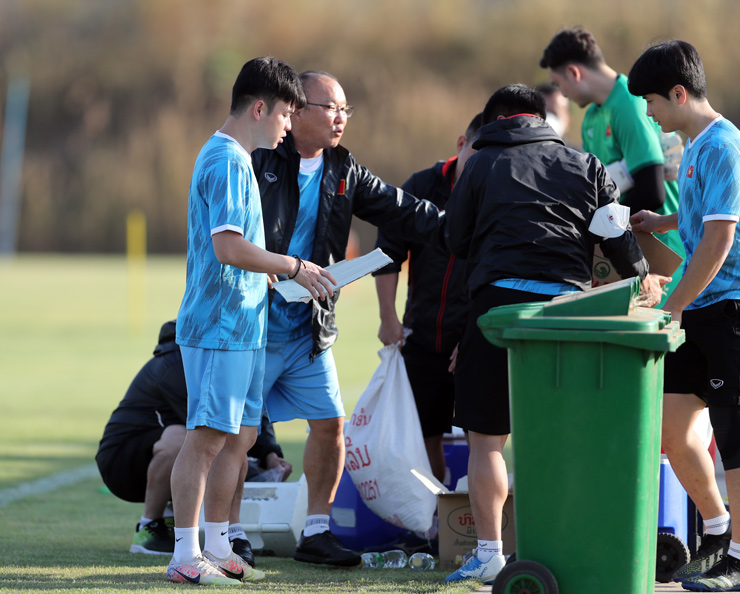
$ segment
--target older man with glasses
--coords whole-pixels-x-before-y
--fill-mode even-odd
[[[416,241],[442,243],[444,217],[434,205],[386,184],[355,160],[351,153],[339,143],[353,109],[336,77],[324,72],[308,71],[300,75],[308,103],[292,116],[292,130],[277,149],[254,152],[253,162],[261,193],[267,249],[282,254],[294,254],[323,266],[345,259],[353,214],[392,233],[398,233]],[[338,291],[318,307],[310,303],[287,303],[271,289],[263,396],[268,414],[273,422],[298,418],[307,419],[310,429],[304,452],[304,467],[308,488],[308,518],[294,556],[296,560],[312,563],[345,566],[360,565],[361,557],[346,548],[329,530],[330,511],[344,466],[344,410],[331,348],[337,337],[334,312]]]

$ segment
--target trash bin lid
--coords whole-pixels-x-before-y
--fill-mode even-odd
[[[684,341],[684,334],[678,323],[670,321],[670,314],[661,310],[633,306],[634,298],[639,292],[639,279],[635,278],[545,302],[506,305],[494,308],[478,319],[478,324],[487,340],[498,346],[510,348],[519,340],[572,341],[609,343],[655,351],[675,351]]]
[[[639,277],[634,277],[577,293],[557,297],[547,304],[544,316],[602,316],[625,315],[629,314],[631,308],[640,290],[640,282]]]

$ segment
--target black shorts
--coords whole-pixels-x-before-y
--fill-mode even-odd
[[[153,446],[161,437],[165,428],[161,427],[146,431],[123,441],[116,447],[108,448],[97,454],[96,461],[103,481],[113,494],[119,498],[131,502],[140,503],[145,501],[148,467],[153,457]]]
[[[504,305],[552,300],[553,296],[487,285],[473,299],[459,348],[455,372],[456,398],[454,424],[467,430],[489,435],[505,435],[510,434],[508,368],[507,350],[493,345],[483,335],[477,324],[477,319],[493,307]]]
[[[448,371],[450,354],[439,354],[427,351],[413,344],[407,342],[402,349],[406,369],[415,399],[424,438],[445,434],[451,431],[455,400],[455,384],[453,374]]]
[[[693,394],[704,400],[707,404],[721,406],[736,406],[740,404],[740,300],[724,300],[702,308],[684,311],[682,317],[682,326],[686,334],[686,342],[673,353],[667,353],[665,358],[664,377],[664,389],[665,393]]]

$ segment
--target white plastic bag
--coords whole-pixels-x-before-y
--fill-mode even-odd
[[[391,524],[416,532],[426,533],[431,529],[436,505],[436,493],[444,488],[432,475],[425,447],[417,410],[401,353],[397,346],[389,345],[378,351],[381,362],[357,403],[345,431],[346,454],[345,466],[366,505],[376,514]]]

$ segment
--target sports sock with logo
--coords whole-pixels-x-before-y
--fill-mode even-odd
[[[198,537],[199,533],[198,526],[186,528],[174,528],[175,538],[174,558],[177,563],[182,563],[188,561],[201,554],[200,546]]]
[[[492,541],[478,540],[477,557],[481,563],[487,563],[496,555],[502,554],[502,541]]]
[[[303,533],[306,538],[329,530],[329,524],[330,516],[328,515],[315,514],[307,516],[305,526]]]
[[[204,546],[204,550],[219,558],[224,558],[229,556],[231,552],[230,542],[228,538],[228,528],[229,524],[227,520],[226,522],[204,522],[205,541]]]
[[[248,539],[242,527],[241,523],[234,523],[229,525],[228,532],[228,537],[230,541],[238,538],[241,539],[248,540]]]

